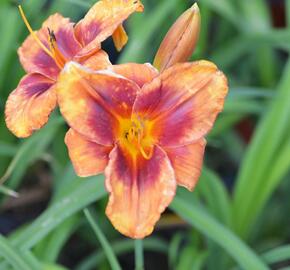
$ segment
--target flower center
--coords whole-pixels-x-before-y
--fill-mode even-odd
[[[144,158],[148,160],[152,158],[154,147],[153,139],[150,133],[150,123],[145,123],[147,122],[140,119],[133,119],[135,120],[127,119],[123,119],[120,123],[120,135],[119,140],[123,147],[127,149],[131,155],[135,156],[141,154]]]
[[[53,31],[49,29],[48,30],[49,36],[48,40],[49,46],[51,48],[48,49],[38,37],[35,32],[32,28],[27,19],[23,10],[21,6],[19,5],[18,7],[22,18],[27,28],[36,42],[44,51],[46,53],[54,60],[57,66],[61,69],[63,68],[67,60],[66,59],[60,51],[57,45],[56,38]]]

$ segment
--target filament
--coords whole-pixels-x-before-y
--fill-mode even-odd
[[[31,27],[27,19],[21,6],[20,4],[18,7],[22,18],[27,28],[35,40],[42,49],[50,56],[54,59],[53,55],[40,40],[35,33]]]

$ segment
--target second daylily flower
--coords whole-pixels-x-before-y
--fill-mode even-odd
[[[131,14],[136,11],[142,11],[143,7],[139,0],[101,0],[94,5],[83,19],[75,25],[68,19],[63,17],[59,14],[52,15],[44,22],[41,29],[36,32],[32,30],[21,8],[20,9],[23,19],[31,33],[25,41],[18,51],[21,63],[25,70],[28,74],[22,79],[18,86],[11,94],[8,99],[5,111],[7,127],[18,137],[25,137],[30,136],[32,132],[40,128],[46,123],[51,112],[55,107],[57,102],[55,89],[55,85],[59,73],[67,62],[73,60],[83,64],[96,70],[106,68],[110,63],[109,59],[106,53],[101,50],[101,42],[112,35],[117,49],[121,49],[127,41],[127,36],[122,26],[123,21]]]

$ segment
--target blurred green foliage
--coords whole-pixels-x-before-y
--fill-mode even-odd
[[[180,189],[170,208],[176,214],[173,220],[164,214],[157,230],[153,235],[143,241],[143,250],[154,252],[157,256],[167,256],[169,269],[207,269],[211,270],[238,269],[254,270],[275,268],[280,269],[289,265],[290,255],[290,196],[290,180],[289,176],[290,160],[290,64],[288,57],[290,46],[290,1],[286,1],[278,16],[286,16],[286,25],[282,28],[274,28],[270,4],[263,0],[199,0],[202,17],[202,30],[198,47],[191,59],[207,59],[215,62],[230,79],[230,93],[225,106],[225,110],[219,118],[214,129],[208,137],[209,144],[203,173],[196,189],[193,193]],[[76,234],[81,241],[79,251],[85,246],[91,247],[91,253],[84,255],[73,270],[106,269],[118,269],[116,258],[129,253],[133,261],[134,241],[122,238],[112,227],[106,219],[104,213],[106,198],[102,176],[81,180],[75,175],[68,159],[63,139],[67,128],[57,112],[52,116],[48,125],[28,139],[19,141],[7,130],[4,120],[4,106],[8,95],[17,85],[23,73],[16,51],[28,33],[18,14],[17,1],[1,0],[0,8],[0,175],[4,175],[5,185],[0,188],[0,200],[3,210],[9,201],[9,195],[17,195],[13,191],[19,191],[20,199],[27,191],[26,184],[29,179],[37,181],[45,174],[50,178],[51,198],[44,211],[36,218],[5,236],[0,236],[0,269],[33,269],[57,270],[66,269],[60,262],[63,254],[69,246],[69,240]],[[145,13],[133,15],[126,24],[130,39],[128,44],[118,58],[117,62],[151,62],[166,32],[177,17],[194,2],[187,0],[143,0]],[[44,19],[54,12],[60,12],[76,21],[81,18],[94,2],[93,0],[28,0],[21,2],[34,29],[38,29]],[[250,123],[254,130],[249,144],[243,137],[244,133],[237,127],[242,123]],[[169,228],[170,236],[160,238],[163,226]],[[181,230],[175,229],[181,218],[186,222]],[[86,211],[87,220],[81,211],[90,205],[94,212]],[[97,238],[91,237],[94,229]],[[106,43],[105,48],[110,48],[110,43]],[[278,1],[273,1],[273,5],[279,5]]]

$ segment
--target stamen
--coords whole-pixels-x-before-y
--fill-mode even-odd
[[[60,69],[62,69],[67,61],[58,48],[55,35],[53,31],[52,31],[48,28],[49,35],[49,39],[50,49],[53,54],[53,58]]]
[[[142,145],[143,130],[137,129],[137,128],[135,123],[132,124],[136,126],[135,127],[131,127],[128,132],[125,133],[125,138],[139,150],[141,154],[146,160],[150,160],[152,158],[153,154],[153,147],[150,147],[150,152],[148,153],[147,154]]]
[[[53,55],[46,47],[37,36],[31,27],[27,19],[21,6],[20,4],[18,7],[22,18],[27,28],[35,40],[38,44],[47,54],[53,58],[54,58]]]

